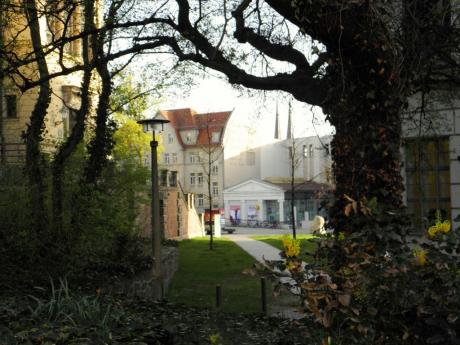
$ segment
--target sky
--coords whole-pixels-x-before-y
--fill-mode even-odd
[[[164,101],[158,106],[162,109],[192,108],[198,112],[208,112],[234,110],[227,126],[227,145],[233,145],[235,150],[242,150],[266,144],[274,141],[275,122],[277,102],[279,116],[281,139],[285,138],[287,133],[288,105],[290,97],[288,93],[272,92],[268,93],[264,100],[263,95],[246,95],[234,89],[225,81],[210,76],[209,78],[197,83],[197,87],[191,90],[188,96],[181,99],[177,98]],[[319,108],[314,108],[303,103],[291,100],[293,131],[294,137],[299,137],[319,135],[328,135],[333,133],[333,127],[325,121],[324,116]],[[247,136],[242,140],[246,132]]]

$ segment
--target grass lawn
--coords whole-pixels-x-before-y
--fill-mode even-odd
[[[222,285],[223,310],[230,312],[252,313],[261,311],[260,298],[260,277],[247,275],[242,273],[246,268],[251,268],[255,260],[233,242],[225,238],[215,239],[213,252],[209,250],[209,237],[180,241],[179,246],[179,269],[176,273],[167,296],[170,301],[182,303],[193,306],[206,307],[211,308],[215,306],[215,285]]]
[[[314,251],[317,245],[314,240],[316,236],[309,234],[297,234],[296,238],[301,241],[301,257],[303,261],[308,262],[312,261],[311,257],[305,254],[306,252],[310,253]],[[254,235],[256,236],[251,236],[251,238],[264,242],[271,245],[276,248],[283,250],[282,237],[286,235]]]

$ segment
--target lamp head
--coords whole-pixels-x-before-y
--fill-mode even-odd
[[[144,132],[149,132],[156,131],[161,132],[165,123],[169,123],[171,121],[164,119],[150,118],[152,119],[145,119],[137,121],[137,123],[141,124],[143,127]]]

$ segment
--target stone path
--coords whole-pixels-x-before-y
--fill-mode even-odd
[[[261,241],[255,240],[251,238],[247,235],[237,234],[231,234],[233,235],[225,236],[233,241],[244,250],[258,261],[263,263],[263,257],[267,260],[281,260],[280,251],[279,249]]]
[[[261,241],[255,240],[249,237],[249,235],[237,234],[233,234],[226,236],[233,241],[244,250],[258,261],[263,263],[263,259],[272,261],[275,260],[282,260],[279,249]],[[276,297],[273,304],[269,305],[269,313],[271,316],[275,316],[293,319],[299,319],[305,316],[305,315],[297,310],[299,301],[298,297],[291,295],[287,292],[285,292],[283,297]]]

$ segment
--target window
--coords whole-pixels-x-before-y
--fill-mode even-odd
[[[169,153],[165,153],[164,156],[164,163],[166,164],[170,164],[170,155]]]
[[[190,153],[189,160],[190,163],[195,164],[193,163],[198,163],[200,162],[200,158],[199,154],[198,154],[194,152],[195,153]]]
[[[212,132],[211,142],[214,143],[218,143],[220,139],[220,132]]]
[[[160,185],[163,186],[167,186],[168,179],[167,181],[168,174],[168,170],[162,169],[164,170],[160,170]]]
[[[190,173],[190,183],[191,185],[195,185],[196,181],[196,178],[195,173]]]
[[[168,133],[168,142],[169,144],[173,143],[174,139],[173,135],[171,134],[173,133]]]
[[[169,178],[169,186],[174,187],[178,186],[177,185],[177,171],[170,171]]]
[[[186,136],[186,143],[192,143],[192,137],[191,133],[187,133]]]
[[[215,196],[219,194],[218,182],[213,182],[212,185],[212,194]]]
[[[306,145],[303,145],[302,151],[303,153],[303,157],[306,158],[308,157],[308,149]]]
[[[9,118],[17,118],[17,96],[15,95],[5,95],[4,98],[4,103],[3,107],[4,107],[3,111],[4,117]]]
[[[313,146],[311,143],[309,146],[309,157],[313,157]]]
[[[203,183],[203,173],[199,173],[197,174],[198,180],[197,178],[198,184],[198,185],[202,185]]]
[[[218,170],[219,170],[217,165],[213,165],[211,169],[211,171],[212,175],[216,175],[218,174]]]
[[[427,228],[429,224],[433,221],[437,210],[441,212],[443,219],[450,217],[450,172],[449,149],[449,142],[448,138],[434,138],[432,139],[419,139],[408,141],[405,146],[407,189],[407,203],[408,211],[414,216],[414,221],[420,229]]]
[[[197,201],[198,208],[199,207],[203,207],[204,205],[204,199],[203,194],[198,194]]]
[[[175,164],[179,161],[178,160],[177,153],[172,153],[171,155],[172,163]]]
[[[77,112],[75,109],[71,108],[67,108],[62,114],[62,123],[64,127],[64,136],[68,137],[72,132],[74,127],[77,122]]]
[[[247,151],[249,152],[246,152],[246,165],[255,165],[255,152],[251,151]]]

